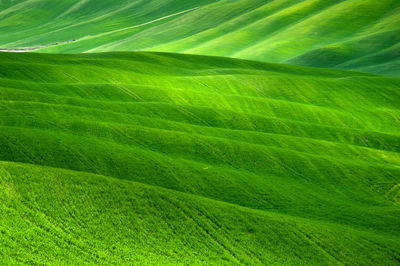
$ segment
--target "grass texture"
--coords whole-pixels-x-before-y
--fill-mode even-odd
[[[394,265],[400,262],[400,79],[361,72],[294,66],[206,56],[148,52],[114,52],[73,55],[34,53],[0,53],[0,261],[10,264],[26,263],[103,264],[213,264],[224,265],[245,264],[334,265],[339,264]],[[15,6],[41,3],[41,1],[21,1]],[[146,6],[154,2],[129,2]],[[342,1],[335,5],[349,4],[358,1]],[[89,5],[93,1],[80,1],[80,5]],[[62,16],[75,14],[73,7],[68,14],[56,14]],[[189,1],[183,8],[193,8]],[[173,5],[171,12],[180,11]],[[93,19],[101,17],[93,12]]]
[[[3,0],[0,5],[0,48],[35,47],[50,45],[39,50],[43,52],[62,53],[101,52],[114,51],[160,51],[223,56],[269,62],[276,62],[310,66],[329,67],[358,70],[395,76],[400,75],[400,14],[400,2],[396,0],[341,0],[337,1],[315,0],[194,0],[187,1],[165,0],[109,0],[105,1],[85,0],[31,0],[19,1]]]

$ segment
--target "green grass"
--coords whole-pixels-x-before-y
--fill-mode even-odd
[[[61,0],[11,1],[7,0],[0,7],[0,48],[31,47],[72,40],[77,41],[43,48],[41,52],[68,53],[122,51],[159,51],[224,56],[261,61],[287,63],[310,66],[329,67],[358,70],[395,76],[400,75],[399,58],[400,15],[400,2],[396,0],[343,0],[337,1],[315,0],[200,0],[180,1],[172,0],[132,1],[120,0],[116,1],[72,0]]]
[[[0,53],[0,261],[7,263],[119,264],[123,263],[198,264],[365,264],[396,265],[400,259],[400,123],[400,79],[358,72],[284,65],[216,57],[148,52],[134,53],[121,52],[77,55],[23,53]]]

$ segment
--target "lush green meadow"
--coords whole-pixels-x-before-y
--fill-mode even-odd
[[[91,0],[0,0],[0,265],[11,265],[280,265],[400,265],[400,1],[396,0]]]
[[[283,62],[300,65],[341,68],[388,74],[395,76],[400,74],[399,48],[400,30],[400,0],[339,0],[335,1],[319,0],[136,0],[56,0],[1,0],[0,5],[0,48],[37,47],[49,45],[38,50],[44,52],[69,53],[117,51],[160,51],[223,56],[269,62]]]
[[[109,53],[73,55],[29,53],[0,53],[0,261],[6,263],[120,264],[124,263],[197,264],[255,264],[326,265],[330,264],[397,265],[400,260],[400,79],[358,72],[274,64],[216,57],[147,52],[139,53]]]

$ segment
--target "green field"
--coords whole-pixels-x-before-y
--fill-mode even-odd
[[[73,55],[0,53],[1,130],[0,135],[1,210],[3,214],[0,219],[1,241],[0,258],[11,263],[118,263],[126,262],[192,263],[307,264],[397,264],[400,259],[400,127],[399,123],[400,79],[355,72],[271,64],[216,57],[155,53],[112,53]]]
[[[13,0],[1,0],[0,5],[0,48],[35,47],[66,41],[74,41],[39,49],[44,52],[67,53],[120,51],[158,51],[223,56],[269,62],[274,62],[323,67],[332,67],[395,75],[400,75],[400,1],[396,0],[232,0],[106,0],[101,1],[91,0]]]
[[[56,0],[0,0],[0,265],[334,265],[400,265],[400,1],[394,0],[187,0]]]

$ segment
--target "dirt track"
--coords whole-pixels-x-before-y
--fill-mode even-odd
[[[74,40],[62,41],[38,46],[30,47],[24,47],[6,48],[0,48],[0,52],[27,52],[37,50],[43,48],[44,48],[61,44],[73,42],[77,41],[77,39],[72,39]]]

